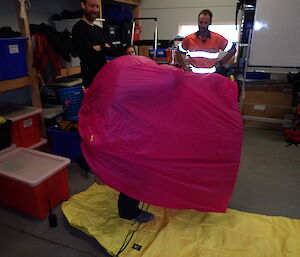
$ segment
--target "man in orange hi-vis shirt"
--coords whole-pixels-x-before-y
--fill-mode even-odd
[[[199,30],[196,32],[185,37],[178,47],[177,52],[178,60],[180,64],[185,71],[191,71],[195,73],[214,73],[220,67],[227,62],[234,55],[236,51],[235,44],[229,41],[222,36],[217,33],[207,30],[212,21],[212,12],[209,10],[203,10],[199,13],[198,20],[198,24]],[[220,60],[218,60],[219,54],[219,49],[228,53]],[[187,56],[189,60],[189,64],[186,64],[184,60],[183,61],[183,57]]]

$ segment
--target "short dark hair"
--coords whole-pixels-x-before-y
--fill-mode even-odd
[[[136,54],[136,51],[134,46],[132,45],[125,45],[122,50],[122,55],[126,55],[126,53],[127,49],[132,48],[134,49],[134,53]]]
[[[211,11],[207,9],[202,10],[199,14],[198,17],[201,17],[199,16],[203,14],[204,15],[208,15],[210,18],[211,23],[212,21],[212,19],[213,15]]]

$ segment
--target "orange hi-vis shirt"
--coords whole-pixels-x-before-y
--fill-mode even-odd
[[[229,41],[222,36],[215,32],[209,31],[208,37],[205,41],[199,36],[195,33],[191,34],[184,38],[181,44],[179,44],[178,49],[181,52],[185,54],[189,57],[190,65],[191,70],[196,73],[212,73],[216,71],[215,65],[218,59],[219,54],[219,50],[223,50],[223,51],[227,52],[232,49],[233,43]]]

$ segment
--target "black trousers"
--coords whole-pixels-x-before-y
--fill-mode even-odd
[[[83,81],[83,85],[86,89],[87,88],[92,84],[94,78],[97,74],[98,72],[101,68],[100,66],[99,69],[92,69],[92,68],[87,66],[81,65],[81,72]]]
[[[137,217],[141,212],[142,211],[138,208],[139,202],[139,201],[132,198],[120,192],[118,201],[118,205],[119,215],[121,218],[130,219]]]

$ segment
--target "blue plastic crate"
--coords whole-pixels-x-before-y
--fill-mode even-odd
[[[82,86],[73,86],[75,87],[64,88],[57,91],[59,99],[60,104],[63,105],[63,116],[65,120],[73,121],[77,121],[78,119],[78,113],[80,109],[83,98],[84,95]]]
[[[168,56],[166,54],[166,49],[157,49],[156,52],[156,57],[164,57]],[[149,56],[152,57],[154,56],[154,49],[150,49],[149,52]]]
[[[61,156],[66,157],[72,160],[73,161],[77,161],[80,156],[82,156],[81,150],[80,146],[81,138],[78,132],[67,132],[60,130],[55,129],[54,126],[50,126],[52,127],[47,128],[47,132],[52,151],[52,153]]]
[[[116,4],[118,5],[111,5],[103,8],[104,16],[107,24],[118,24],[127,22],[131,22],[132,18],[132,13],[127,7],[127,6]]]
[[[270,77],[270,73],[256,72],[247,72],[246,75],[246,79],[251,79],[262,80],[269,79]]]
[[[0,38],[0,80],[6,80],[18,78],[27,76],[26,50],[26,40],[29,38]]]

